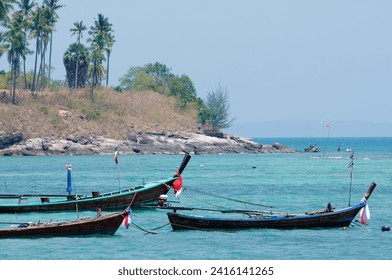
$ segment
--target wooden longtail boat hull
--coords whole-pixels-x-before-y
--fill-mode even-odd
[[[217,229],[230,229],[263,228],[285,229],[300,228],[318,228],[341,227],[348,227],[358,213],[366,204],[365,203],[361,203],[354,206],[320,214],[306,215],[306,214],[294,216],[289,215],[285,216],[270,216],[250,218],[215,218],[187,215],[171,212],[167,213],[173,230],[188,229],[202,229],[206,230]]]
[[[22,238],[45,237],[81,236],[92,235],[114,235],[122,223],[123,219],[129,214],[125,211],[121,212],[110,214],[96,218],[88,219],[84,219],[67,222],[45,223],[23,227],[0,229],[0,238]]]
[[[175,211],[167,213],[171,225],[174,230],[188,229],[211,230],[228,229],[265,228],[282,229],[305,228],[321,228],[344,227],[348,227],[362,208],[366,206],[368,200],[377,185],[373,182],[370,186],[367,192],[358,204],[338,209],[332,209],[329,204],[327,209],[322,211],[310,212],[298,215],[296,214],[275,213],[266,211],[236,210],[222,210],[221,213],[238,213],[247,214],[249,218],[222,218],[187,215],[180,214],[176,212],[178,208],[171,208]],[[192,210],[197,208],[181,208],[187,210]]]
[[[21,204],[16,203],[12,204],[0,204],[0,213],[17,213],[30,212],[53,211],[75,211],[76,209],[82,211],[96,211],[97,207],[103,210],[116,210],[125,209],[130,203],[136,194],[139,194],[137,206],[139,204],[156,200],[160,195],[165,194],[169,191],[170,187],[177,177],[172,177],[167,179],[124,190],[101,194],[96,197],[91,196],[75,199],[68,200],[68,199],[54,201],[52,202],[40,202]]]
[[[138,199],[135,206],[149,202],[156,201],[160,195],[166,194],[173,185],[173,184],[180,176],[187,165],[191,157],[189,154],[185,154],[185,155],[175,175],[169,178],[151,183],[149,183],[128,189],[84,197],[79,197],[76,199],[66,199],[49,202],[42,202],[28,203],[0,204],[0,213],[17,213],[30,212],[53,211],[95,211],[98,207],[102,210],[124,210],[132,201],[137,193]]]

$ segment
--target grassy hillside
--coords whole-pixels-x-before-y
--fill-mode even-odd
[[[17,93],[18,105],[7,104],[8,90],[7,94],[0,92],[0,131],[9,132],[21,132],[25,139],[37,137],[44,137],[48,136],[57,137],[103,136],[115,139],[126,139],[129,132],[150,131],[195,131],[197,127],[196,109],[189,109],[185,112],[175,108],[176,100],[154,92],[137,92],[117,93],[110,89],[96,89],[93,100],[89,98],[87,89],[72,91],[65,89],[52,92],[40,92],[36,98],[32,98],[29,91]]]

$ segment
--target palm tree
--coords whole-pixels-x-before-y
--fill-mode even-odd
[[[11,79],[10,88],[11,101],[14,105],[16,100],[15,97],[16,85],[16,81],[19,76],[20,70],[20,58],[25,52],[27,48],[27,37],[23,28],[24,22],[23,15],[20,13],[14,13],[9,23],[6,24],[7,31],[4,34],[4,39],[5,43],[4,46],[8,52],[8,61],[11,67]]]
[[[48,84],[48,80],[45,72],[46,66],[46,58],[47,48],[50,41],[50,34],[52,33],[53,27],[55,25],[52,24],[53,12],[49,7],[45,6],[43,6],[43,11],[41,19],[43,28],[41,44],[41,53],[40,64],[37,79],[37,84],[41,87],[39,88],[46,87]],[[38,81],[40,81],[39,85]]]
[[[24,27],[25,35],[27,36],[27,31],[31,26],[31,20],[32,12],[34,5],[35,5],[34,0],[20,0],[17,4],[19,9],[18,13],[19,12],[23,14],[24,24],[23,29]],[[28,54],[32,54],[33,52],[29,51],[31,50],[26,49],[26,52],[22,54],[23,64],[24,82],[25,88],[27,88],[27,84],[26,65],[26,55]],[[27,42],[27,37],[26,39]]]
[[[0,0],[0,22],[4,20],[5,21],[7,21],[8,17],[8,12],[12,11],[13,9],[13,3],[15,3],[15,0]]]
[[[1,31],[0,34],[0,59],[1,57],[6,50],[6,46],[5,45],[4,46],[2,42],[3,40],[3,35]]]
[[[74,24],[74,28],[71,28],[70,31],[72,32],[72,36],[76,34],[77,34],[77,39],[78,51],[80,48],[79,49],[80,44],[80,40],[83,36],[83,33],[81,33],[87,29],[87,28],[83,23],[83,21],[79,21],[81,22],[75,22]],[[79,57],[79,53],[77,53],[77,57],[75,69],[75,81],[74,88],[77,88],[78,82],[78,73]]]
[[[20,12],[21,12],[27,17],[31,15],[32,10],[35,5],[35,4],[34,0],[19,0],[19,2],[17,2],[17,6],[18,6]]]
[[[114,35],[110,32],[108,32],[107,37],[107,47],[105,48],[107,57],[106,77],[106,87],[108,87],[109,79],[109,74],[110,56],[112,49],[112,47],[115,41],[114,39]]]
[[[54,26],[57,21],[59,17],[56,11],[65,6],[58,4],[59,0],[44,0],[44,4],[48,7],[50,12],[49,13],[50,18],[48,18],[48,21],[51,26],[50,31],[50,43],[49,58],[48,77],[48,82],[50,85],[51,75],[51,64],[52,50],[53,34]]]
[[[102,14],[98,14],[98,19],[95,19],[94,26],[91,27],[89,33],[93,37],[88,41],[92,41],[93,62],[94,60],[94,52],[96,53],[95,58],[99,59],[93,67],[98,69],[102,67],[102,63],[105,58],[104,57],[103,52],[106,48],[110,50],[106,52],[110,55],[111,49],[114,42],[114,37],[112,33],[112,25],[106,17]],[[101,76],[97,76],[95,82],[101,83],[102,75]],[[101,74],[95,71],[95,75],[99,75]],[[99,72],[104,73],[104,70]]]
[[[13,10],[13,6],[12,4],[16,1],[14,0],[0,0],[0,23],[3,22],[6,24],[8,20],[8,13]],[[0,58],[2,55],[7,49],[6,45],[4,45],[2,44],[3,38],[4,37],[1,31],[0,34]]]
[[[88,49],[82,44],[72,43],[68,48],[63,57],[63,62],[66,69],[66,75],[69,88],[81,87],[85,87],[86,81],[90,61],[90,57]],[[78,71],[77,76],[75,69],[78,63]],[[75,81],[77,78],[77,84]]]
[[[98,82],[105,73],[105,70],[102,64],[104,57],[103,53],[99,47],[95,42],[93,42],[91,47],[92,51],[91,58],[92,56],[92,64],[89,70],[89,75],[92,79],[92,88],[90,97],[93,98],[94,90],[95,86],[99,83]]]
[[[31,37],[36,39],[36,48],[34,68],[32,86],[32,90],[31,92],[33,96],[36,96],[37,91],[37,87],[40,75],[43,74],[43,66],[45,65],[44,60],[46,48],[47,43],[49,39],[49,35],[52,29],[52,25],[48,21],[50,18],[50,11],[47,7],[43,6],[37,6],[36,4],[36,8],[33,12],[32,19],[32,29],[30,35]],[[37,72],[38,55],[41,55],[40,61],[40,65],[38,75]]]
[[[32,25],[31,36],[36,39],[36,43],[35,60],[34,65],[33,78],[31,92],[33,96],[36,96],[36,82],[37,66],[38,54],[42,51],[40,50],[41,42],[41,38],[43,31],[43,27],[41,23],[42,22],[41,17],[42,17],[43,7],[38,7],[40,6],[36,5],[36,9],[33,11],[32,20]]]

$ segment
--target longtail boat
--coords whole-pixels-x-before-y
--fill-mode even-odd
[[[325,210],[311,212],[307,212],[303,214],[294,214],[278,212],[255,210],[217,210],[180,207],[166,207],[174,210],[174,212],[168,212],[167,214],[173,230],[181,230],[185,229],[194,230],[223,230],[228,229],[232,230],[250,228],[268,228],[281,229],[304,228],[320,228],[343,227],[348,227],[356,216],[362,209],[366,209],[367,201],[377,185],[373,182],[364,196],[359,203],[351,206],[335,209],[329,204]],[[242,214],[241,218],[215,217],[211,217],[191,215],[186,215],[178,213],[179,210],[205,210],[217,212],[224,214]]]
[[[128,226],[131,221],[131,210],[136,204],[138,202],[139,194],[135,194],[131,202],[129,203],[127,208],[121,212],[102,215],[102,209],[97,209],[97,216],[94,218],[87,217],[69,221],[58,221],[40,222],[34,223],[30,222],[26,223],[4,222],[0,224],[9,224],[14,225],[14,227],[6,228],[0,228],[0,239],[5,238],[28,238],[51,237],[79,236],[94,235],[114,235],[124,220],[124,224],[128,229]]]
[[[0,213],[20,213],[29,212],[52,211],[96,211],[96,209],[109,210],[118,210],[125,209],[133,199],[136,194],[138,194],[138,201],[135,206],[148,202],[156,201],[160,195],[166,194],[172,188],[175,181],[179,179],[183,171],[191,158],[190,154],[185,154],[181,164],[176,172],[172,177],[122,190],[104,193],[94,192],[90,195],[86,196],[74,195],[63,196],[63,198],[51,201],[51,198],[57,195],[14,194],[0,194],[0,198],[19,198],[18,202],[0,204]],[[33,202],[29,202],[28,197],[38,197],[41,201]]]
[[[122,223],[124,219],[129,214],[125,209],[124,211],[105,215],[94,218],[84,218],[71,221],[63,222],[27,223],[21,223],[17,226],[12,228],[0,228],[0,238],[21,238],[44,237],[82,236],[89,235],[114,235]]]

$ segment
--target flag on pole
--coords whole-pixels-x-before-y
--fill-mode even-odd
[[[366,206],[361,209],[360,214],[360,222],[362,225],[366,225],[368,221],[370,218],[370,211],[368,206],[366,203]]]
[[[67,188],[66,190],[70,196],[73,190],[72,173],[72,167],[70,163],[68,163],[66,164],[67,176]]]
[[[128,214],[127,215],[124,219],[123,223],[126,229],[128,229],[130,225],[132,222],[132,210],[130,206],[126,208],[126,210]]]
[[[178,198],[180,196],[182,189],[182,175],[177,172],[176,175],[180,177],[174,181],[172,186],[174,191],[175,196]]]
[[[348,166],[348,168],[353,168],[354,164],[354,156],[353,152],[350,156],[350,162]]]
[[[118,164],[118,157],[119,155],[118,148],[119,147],[115,146],[115,150],[114,159],[115,163]]]

